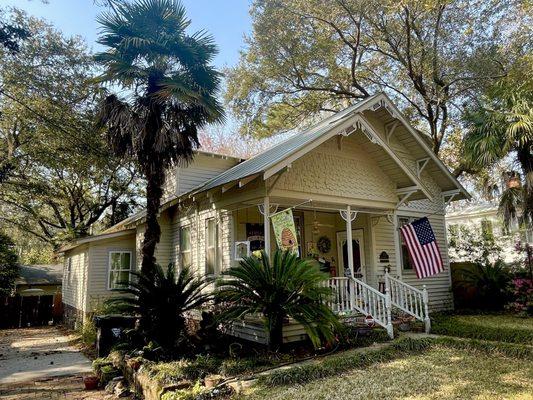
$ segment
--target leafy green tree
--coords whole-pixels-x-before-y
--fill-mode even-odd
[[[14,244],[9,237],[2,233],[0,233],[0,297],[12,295],[11,294],[14,287],[14,283],[19,274],[18,258],[14,248]]]
[[[68,38],[43,21],[14,10],[7,18],[30,33],[15,53],[0,49],[0,224],[3,228],[32,235],[54,247],[63,241],[88,234],[97,221],[112,211],[113,203],[134,199],[138,194],[137,171],[133,164],[124,162],[114,157],[107,144],[103,130],[98,127],[95,111],[100,92],[99,86],[92,81],[95,64],[83,41],[78,37]]]
[[[228,71],[227,99],[233,111],[243,122],[242,133],[267,136],[313,122],[320,113],[336,111],[379,90],[384,91],[399,103],[415,125],[430,134],[434,151],[438,153],[454,122],[459,121],[460,111],[457,105],[468,100],[485,84],[505,73],[502,62],[508,58],[507,51],[498,52],[510,32],[528,28],[528,15],[517,2],[462,0],[445,1],[339,0],[326,2],[319,0],[255,0],[252,6],[253,31],[238,65]]]
[[[146,343],[153,341],[165,349],[171,349],[179,347],[179,340],[185,336],[185,312],[200,308],[212,298],[205,290],[209,282],[202,278],[198,278],[187,268],[183,268],[176,274],[175,266],[171,263],[165,271],[157,263],[148,274],[140,272],[132,272],[134,279],[129,283],[130,287],[120,291],[124,296],[108,300],[105,305],[115,311],[140,316],[138,330]]]
[[[331,296],[331,290],[322,284],[328,279],[328,275],[320,271],[318,264],[312,259],[301,259],[291,253],[278,250],[274,254],[271,261],[264,251],[259,259],[254,256],[245,258],[239,265],[231,268],[225,272],[219,284],[221,290],[217,293],[218,301],[224,303],[224,310],[221,316],[222,320],[236,320],[251,314],[262,314],[265,319],[265,326],[269,336],[269,346],[274,349],[278,349],[282,344],[283,335],[282,331],[284,319],[291,317],[303,325],[313,344],[318,347],[322,340],[331,341],[333,337],[333,332],[338,326],[338,319],[329,307],[325,304],[324,300]]]
[[[469,129],[464,141],[463,152],[464,164],[475,170],[489,167],[510,156],[520,168],[523,176],[523,185],[507,187],[500,199],[500,210],[507,225],[513,220],[519,219],[525,226],[533,221],[533,79],[530,72],[533,67],[533,58],[530,54],[517,61],[506,78],[489,87],[479,103],[470,108],[466,118]]]
[[[111,147],[119,157],[132,157],[137,161],[146,180],[146,229],[142,246],[142,271],[148,272],[155,262],[154,251],[160,237],[160,227],[157,219],[166,171],[173,163],[187,163],[193,156],[193,149],[199,145],[197,137],[198,129],[211,122],[222,121],[222,109],[215,97],[219,87],[220,75],[210,64],[217,51],[212,37],[202,32],[186,34],[190,23],[180,2],[173,0],[138,0],[131,3],[113,2],[113,9],[97,18],[103,30],[98,43],[108,48],[96,57],[105,70],[100,80],[116,84],[128,92],[128,96],[122,99],[113,94],[107,97],[101,107],[101,122],[106,126]]]

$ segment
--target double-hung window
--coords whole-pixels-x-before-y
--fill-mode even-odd
[[[191,231],[190,226],[183,226],[180,230],[180,259],[182,268],[190,268],[192,264],[191,238]]]
[[[412,265],[407,246],[401,233],[399,230],[395,233],[400,237],[401,250],[402,260],[402,266],[403,270],[413,270],[413,265]],[[405,217],[401,216],[403,217],[398,217],[398,229],[399,228],[414,221],[416,219],[412,217]]]
[[[108,281],[108,290],[121,289],[128,287],[130,280],[130,275],[132,268],[132,251],[109,251],[109,258]]]
[[[217,227],[215,218],[210,218],[206,220],[205,227],[205,258],[206,274],[209,275],[213,275],[217,273],[216,262],[217,234]]]

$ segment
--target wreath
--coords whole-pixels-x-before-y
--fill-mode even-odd
[[[317,242],[317,249],[323,254],[328,253],[331,249],[331,241],[328,237],[324,236],[323,236],[319,238]]]

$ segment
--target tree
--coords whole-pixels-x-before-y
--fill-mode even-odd
[[[463,163],[473,170],[490,167],[504,159],[511,157],[521,170],[523,177],[523,186],[510,186],[504,191],[500,199],[500,210],[507,225],[511,222],[518,219],[524,224],[530,224],[533,220],[533,79],[530,72],[533,67],[533,59],[530,54],[526,55],[514,65],[508,76],[488,88],[480,101],[469,108],[466,117],[466,122],[469,129],[464,141],[463,152]]]
[[[166,170],[174,163],[186,163],[191,160],[194,148],[199,145],[197,137],[198,129],[211,122],[222,121],[222,109],[215,97],[219,87],[220,75],[210,64],[217,50],[212,37],[200,31],[191,35],[185,33],[190,23],[180,2],[173,0],[138,0],[132,3],[114,3],[114,9],[103,14],[97,19],[103,29],[98,43],[107,47],[107,51],[98,54],[96,58],[105,70],[100,80],[104,82],[113,82],[129,92],[128,97],[121,99],[114,94],[107,96],[101,107],[101,123],[106,126],[111,147],[119,157],[135,157],[146,180],[146,229],[142,246],[142,271],[147,273],[155,263],[154,255],[155,247],[160,238],[160,227],[157,220]]]
[[[212,298],[205,290],[209,282],[202,278],[195,278],[193,273],[187,268],[182,268],[176,276],[175,265],[170,263],[165,273],[162,267],[155,264],[149,274],[132,272],[135,278],[129,282],[129,287],[121,290],[123,296],[108,300],[105,304],[112,310],[140,317],[139,332],[146,342],[154,341],[160,346],[167,350],[176,348],[180,338],[185,334],[185,312],[200,308]]]
[[[13,290],[15,281],[19,274],[18,258],[14,249],[14,244],[8,236],[0,232],[0,297],[11,295]]]
[[[65,240],[87,235],[96,222],[113,210],[112,205],[122,201],[133,201],[139,191],[136,185],[137,172],[133,164],[119,161],[108,148],[103,130],[97,126],[95,111],[100,89],[92,80],[95,65],[81,38],[67,38],[41,20],[29,17],[21,11],[14,10],[9,19],[30,33],[15,53],[0,49],[0,222],[6,230],[26,232],[54,246]]]
[[[313,122],[319,113],[336,111],[379,90],[384,91],[399,103],[415,125],[430,134],[434,152],[439,152],[453,121],[457,121],[460,114],[459,104],[467,100],[487,83],[505,73],[504,55],[498,52],[508,33],[518,26],[527,26],[527,16],[515,2],[464,0],[443,1],[339,0],[325,2],[318,0],[255,0],[252,7],[253,31],[238,66],[228,71],[228,87],[226,98],[235,114],[243,120],[242,133],[267,136]]]
[[[301,259],[288,251],[284,252],[279,250],[274,253],[272,260],[262,251],[260,259],[253,256],[245,258],[238,266],[232,267],[223,274],[223,278],[220,282],[220,290],[217,294],[219,302],[223,304],[222,320],[236,320],[250,314],[262,314],[265,319],[265,326],[269,336],[269,346],[273,349],[278,349],[282,344],[283,335],[282,330],[285,317],[291,317],[303,325],[313,344],[318,347],[322,340],[331,341],[333,337],[333,333],[338,324],[337,317],[326,304],[324,300],[331,296],[331,290],[321,284],[329,278],[327,274],[321,272],[317,263],[311,259]]]

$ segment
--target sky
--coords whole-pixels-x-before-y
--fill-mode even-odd
[[[191,32],[204,29],[213,35],[219,47],[219,53],[214,62],[218,68],[235,65],[238,61],[239,51],[244,45],[244,34],[251,30],[251,19],[248,12],[251,0],[182,0],[191,21]],[[60,30],[69,35],[79,35],[85,38],[90,47],[94,50],[100,50],[96,43],[98,31],[98,27],[95,19],[101,10],[92,0],[45,0],[0,0],[0,6],[15,6],[26,11],[32,15],[46,19]]]

